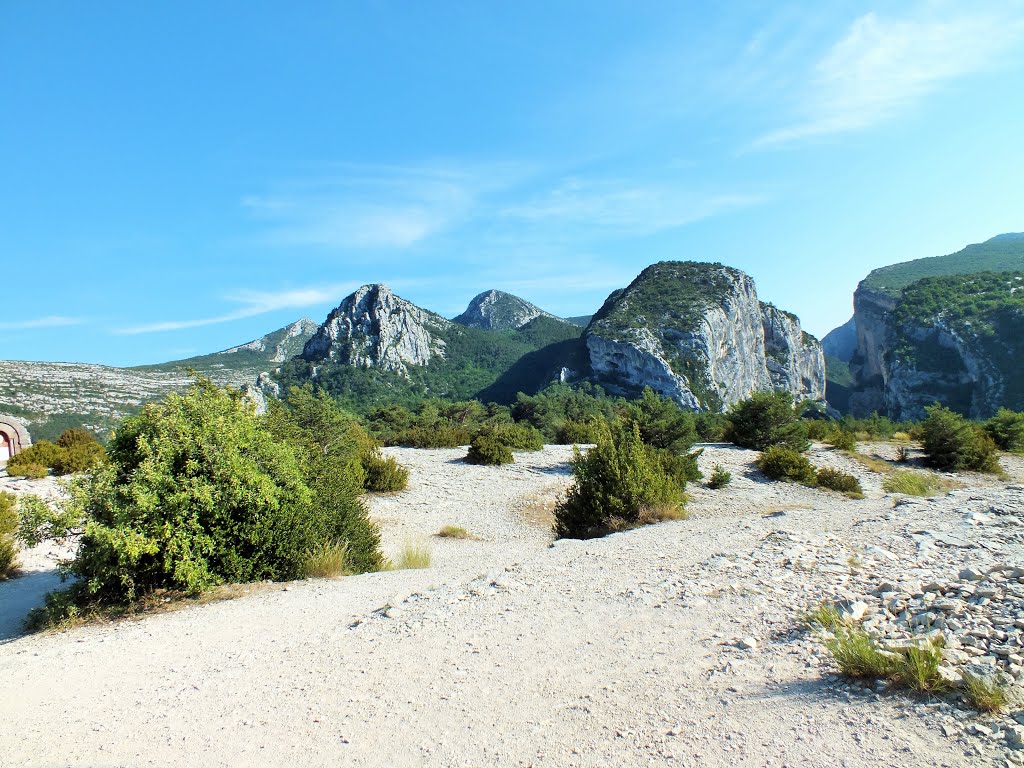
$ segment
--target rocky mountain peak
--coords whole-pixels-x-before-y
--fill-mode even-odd
[[[299,353],[308,339],[315,334],[319,327],[316,322],[308,318],[302,318],[294,323],[250,342],[222,351],[218,355],[230,355],[245,351],[258,353],[271,352],[266,356],[267,362],[280,363]]]
[[[824,395],[824,359],[819,342],[802,331],[797,317],[759,301],[753,279],[739,270],[714,263],[692,262],[662,262],[647,268],[625,289],[612,293],[585,332],[591,367],[599,381],[614,391],[635,391],[646,386],[690,409],[718,411],[760,389],[784,388],[798,397],[821,399]]]
[[[526,300],[505,292],[493,289],[479,294],[471,300],[466,311],[454,319],[456,323],[469,327],[490,330],[516,330],[538,317],[557,318]]]
[[[425,366],[435,357],[444,357],[445,342],[439,335],[452,326],[449,320],[421,308],[397,295],[385,284],[370,284],[361,287],[342,301],[304,346],[301,357],[310,362],[341,362],[364,368],[376,367],[389,372],[408,375],[408,365]]]

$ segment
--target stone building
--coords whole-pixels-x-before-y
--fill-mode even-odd
[[[0,464],[4,463],[13,456],[19,453],[31,444],[29,434],[23,425],[12,417],[0,415]]]

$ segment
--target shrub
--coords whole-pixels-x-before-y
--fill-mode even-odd
[[[490,437],[516,451],[538,451],[544,448],[544,437],[536,428],[528,424],[504,423],[485,426],[480,434]]]
[[[741,447],[762,451],[772,446],[781,446],[800,452],[804,451],[809,447],[806,424],[800,420],[794,408],[792,395],[784,391],[779,390],[772,392],[758,392],[732,406],[728,413],[729,424],[725,438]]]
[[[984,424],[984,430],[993,440],[1000,449],[1013,452],[1024,452],[1024,413],[1014,412],[1005,408],[1000,408],[997,413]]]
[[[641,398],[629,404],[626,410],[626,420],[636,424],[643,442],[654,447],[664,449],[674,453],[686,452],[698,440],[693,416],[681,408],[672,400],[658,395],[649,387],[645,387]]]
[[[948,488],[948,484],[940,478],[930,475],[909,471],[897,471],[883,478],[882,487],[885,492],[924,497],[937,495]]]
[[[756,462],[758,469],[771,479],[791,481],[812,485],[816,482],[815,468],[803,454],[795,450],[777,445],[768,448],[760,455]]]
[[[558,429],[556,440],[558,444],[566,445],[579,444],[595,444],[602,430],[602,420],[596,418],[584,421],[567,420]]]
[[[8,461],[7,470],[9,475],[14,476],[23,477],[27,479],[40,479],[49,475],[50,471],[46,466],[33,462],[18,461],[22,453]]]
[[[836,469],[826,467],[818,470],[816,474],[816,485],[842,493],[852,498],[863,498],[863,490],[859,480],[855,476]]]
[[[857,441],[857,436],[853,433],[839,428],[835,428],[828,433],[825,438],[825,442],[837,450],[851,451],[856,449]]]
[[[892,438],[894,440],[906,442],[911,440],[911,436],[908,432],[902,431],[897,432],[893,433]]]
[[[82,518],[66,505],[51,506],[36,494],[23,494],[18,501],[17,509],[19,518],[19,525],[17,538],[24,547],[33,547],[46,540],[62,539],[79,530],[83,524]]]
[[[923,423],[921,440],[926,462],[931,466],[945,471],[970,470],[992,473],[999,472],[997,448],[991,437],[958,414],[940,405],[936,404],[926,408],[927,417]]]
[[[805,419],[805,423],[808,439],[815,441],[823,441],[837,430],[836,426],[828,421],[821,419]]]
[[[384,457],[375,453],[362,457],[362,464],[365,476],[364,483],[364,488],[368,491],[385,493],[402,491],[408,487],[409,470],[398,462],[395,458],[390,456]]]
[[[16,498],[13,494],[6,492],[0,492],[0,580],[4,580],[10,577],[18,565],[17,558],[18,549],[16,535],[19,527],[18,516],[16,509]]]
[[[720,442],[724,440],[728,424],[728,419],[724,414],[708,412],[699,413],[694,416],[695,427],[700,441],[705,442]]]
[[[439,424],[430,427],[418,426],[413,427],[399,434],[396,439],[396,444],[408,447],[425,449],[454,448],[469,444],[471,440],[471,435],[467,429],[446,424]]]
[[[725,487],[731,482],[732,476],[730,472],[726,470],[720,465],[716,464],[708,481],[707,486],[712,489],[719,489]]]
[[[682,510],[685,500],[686,470],[680,470],[681,464],[673,463],[664,453],[644,444],[636,424],[626,425],[618,424],[613,427],[604,426],[595,446],[585,453],[575,449],[572,463],[574,479],[565,499],[558,504],[555,511],[555,532],[559,538],[589,538],[641,524],[642,516],[650,515],[652,510]]]
[[[376,551],[376,535],[356,494],[360,491],[349,462],[339,465],[332,454],[279,440],[236,394],[200,379],[185,394],[173,394],[124,421],[114,434],[107,463],[70,486],[69,508],[85,523],[80,549],[69,570],[80,580],[72,587],[74,603],[102,604],[132,601],[158,588],[195,594],[220,583],[291,579],[303,577],[309,555],[329,542],[349,542],[352,568],[362,570],[381,559]]]
[[[52,469],[58,476],[88,471],[103,462],[106,456],[105,450],[92,433],[82,429],[72,428],[64,431],[55,443],[44,440],[30,446],[10,460],[7,468],[9,474],[34,478],[44,477],[47,473],[44,468]],[[40,472],[40,466],[45,470]]]
[[[487,435],[480,435],[472,441],[465,460],[471,464],[495,466],[511,463],[515,461],[510,448],[506,445]]]

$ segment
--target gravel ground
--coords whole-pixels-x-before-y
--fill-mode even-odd
[[[567,486],[569,449],[553,446],[499,469],[462,464],[462,451],[389,450],[412,470],[409,491],[370,500],[391,557],[408,541],[431,548],[432,568],[272,586],[249,596],[112,625],[88,626],[60,634],[18,637],[0,646],[0,765],[585,766],[971,766],[1017,764],[1018,751],[1007,746],[1015,709],[1002,719],[982,718],[946,700],[927,700],[847,684],[836,676],[815,639],[796,628],[803,610],[824,598],[871,598],[873,588],[883,582],[921,593],[911,582],[955,581],[964,567],[1024,566],[1022,543],[1011,520],[1024,515],[1020,460],[1005,459],[1010,480],[960,476],[964,488],[942,498],[905,503],[882,492],[880,477],[841,453],[815,448],[811,460],[858,474],[868,497],[854,501],[834,493],[766,481],[752,468],[753,452],[713,444],[701,456],[702,470],[720,463],[733,473],[733,483],[718,492],[692,485],[691,518],[590,541],[552,541],[543,521],[553,499]],[[478,540],[442,540],[433,535],[445,524],[465,526]],[[889,445],[861,447],[883,455]]]

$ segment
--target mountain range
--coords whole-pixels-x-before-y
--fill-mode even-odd
[[[52,437],[68,426],[84,426],[102,433],[144,403],[186,386],[191,369],[218,383],[272,396],[288,386],[311,382],[358,410],[428,397],[507,403],[557,382],[598,384],[610,393],[634,397],[647,386],[693,411],[720,411],[758,389],[778,388],[859,416],[878,411],[896,418],[920,418],[926,405],[938,400],[974,418],[985,418],[1002,405],[1024,410],[1024,300],[1024,239],[1024,233],[1008,233],[951,254],[877,268],[860,283],[854,296],[855,316],[819,341],[802,330],[796,315],[759,300],[753,280],[741,271],[713,262],[662,262],[650,266],[626,287],[612,292],[595,315],[562,319],[517,296],[496,289],[480,293],[452,320],[411,303],[381,284],[365,285],[344,299],[320,324],[305,318],[257,339],[221,352],[156,365],[122,368],[83,364],[0,361],[0,412],[22,418],[36,437]]]

